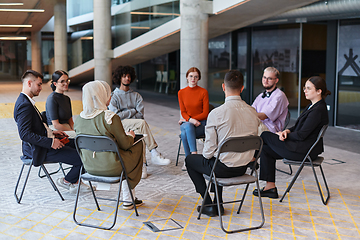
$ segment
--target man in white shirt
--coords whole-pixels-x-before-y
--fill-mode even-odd
[[[248,105],[241,99],[240,95],[244,88],[243,83],[243,76],[238,70],[231,70],[225,76],[222,86],[225,96],[225,103],[210,112],[207,119],[207,124],[205,128],[205,141],[202,155],[198,154],[191,154],[185,160],[188,173],[195,186],[197,192],[204,198],[206,190],[206,183],[203,174],[210,175],[218,151],[218,147],[226,138],[253,135],[258,135],[258,128],[261,122],[257,115],[255,109]],[[243,153],[226,153],[221,155],[220,160],[217,164],[215,171],[216,176],[221,178],[241,176],[246,172],[247,164],[253,159],[254,151],[250,151]],[[218,215],[216,206],[205,206],[202,213],[212,217]],[[205,204],[213,204],[209,194],[205,200]],[[218,187],[219,197],[220,202],[222,202],[222,187]],[[200,205],[197,210],[200,211]]]

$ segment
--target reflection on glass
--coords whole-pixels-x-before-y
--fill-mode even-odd
[[[221,85],[223,81],[225,74],[229,71],[230,67],[230,54],[231,50],[230,41],[230,33],[229,33],[210,39],[208,43],[208,89],[209,97],[210,101],[221,104],[224,100],[224,94]]]
[[[360,24],[348,25],[343,24],[339,29],[338,70],[338,84],[339,88],[338,95],[337,116],[336,125],[356,129],[360,129],[360,65],[357,57],[360,55]]]
[[[32,62],[27,60],[27,41],[0,41],[0,80],[4,80],[9,81],[13,80],[18,81],[23,72],[29,68]]]
[[[252,47],[254,76],[253,101],[259,93],[263,91],[262,80],[263,70],[267,67],[271,66],[277,68],[280,73],[279,81],[277,87],[284,91],[289,101],[289,108],[297,109],[298,103],[298,67],[299,35],[299,28],[291,28],[287,29],[263,30],[254,31],[253,34]],[[292,116],[296,117],[297,113],[292,114]]]

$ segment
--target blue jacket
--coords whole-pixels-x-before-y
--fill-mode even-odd
[[[44,125],[42,120],[37,111],[30,101],[27,96],[22,93],[21,92],[15,104],[14,111],[14,118],[17,124],[19,136],[22,141],[22,149],[24,158],[33,158],[33,165],[37,166],[41,165],[44,161],[46,157],[47,152],[51,147],[53,139],[47,137],[47,131]]]

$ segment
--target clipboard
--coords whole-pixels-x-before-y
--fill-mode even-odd
[[[139,142],[144,139],[145,136],[146,138],[147,134],[135,134],[135,136],[133,146]]]

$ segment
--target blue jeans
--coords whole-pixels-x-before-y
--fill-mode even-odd
[[[196,141],[196,137],[200,136],[205,134],[205,130],[206,120],[200,121],[201,123],[202,124],[197,127],[196,126],[189,122],[184,122],[180,125],[181,135],[182,142],[184,147],[185,155],[186,156],[190,155],[191,152],[197,152]]]

